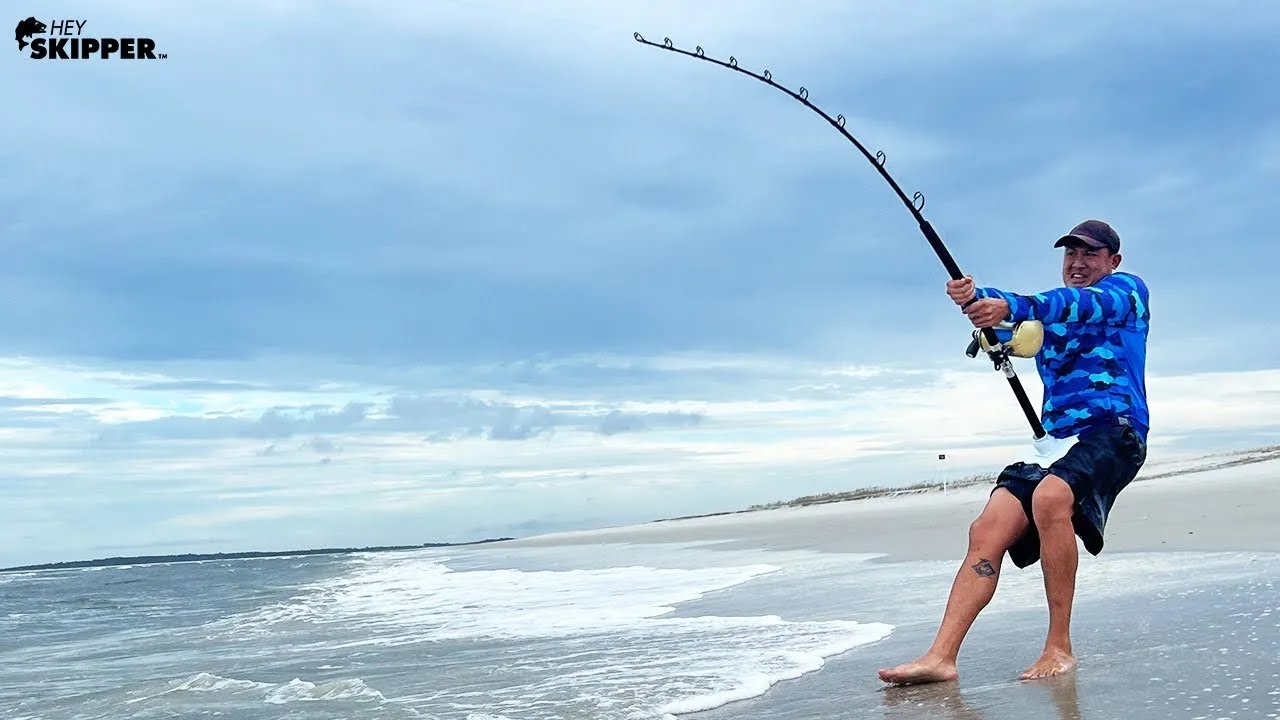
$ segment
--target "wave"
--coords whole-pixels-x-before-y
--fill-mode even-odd
[[[285,704],[295,702],[338,700],[385,703],[387,699],[382,693],[368,686],[359,678],[340,679],[317,684],[297,678],[283,684],[277,684],[224,677],[206,672],[201,672],[180,681],[173,681],[170,688],[160,693],[132,699],[129,703],[134,704],[177,693],[220,693],[248,694],[259,696],[263,702],[274,704]]]
[[[602,718],[667,718],[761,695],[775,684],[820,669],[827,658],[889,636],[892,625],[848,620],[790,621],[775,615],[706,615],[682,617],[673,613],[678,605],[722,592],[780,570],[773,564],[747,564],[729,567],[667,568],[634,565],[593,569],[538,570],[496,569],[454,570],[435,558],[382,558],[351,566],[346,575],[310,584],[289,600],[218,621],[218,630],[235,635],[314,645],[318,633],[323,634],[326,655],[371,645],[380,652],[428,642],[433,648],[417,652],[448,654],[455,691],[443,687],[417,699],[444,704],[474,720],[493,720],[512,713],[523,719],[575,716]],[[476,643],[502,649],[504,662],[499,668],[480,655],[466,660],[457,654]],[[294,691],[321,698],[328,688],[296,686],[272,689],[272,697],[292,697]]]

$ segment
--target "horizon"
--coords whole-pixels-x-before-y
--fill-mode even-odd
[[[875,153],[907,194],[924,193],[924,212],[962,268],[980,283],[1029,294],[1061,285],[1058,237],[1085,217],[1108,219],[1122,238],[1122,271],[1138,273],[1152,289],[1147,379],[1152,416],[1149,463],[1280,443],[1280,339],[1257,328],[1279,257],[1264,189],[1280,176],[1280,95],[1262,92],[1280,18],[1248,3],[1147,10],[1065,2],[980,10],[949,1],[922,16],[890,3],[841,3],[605,6],[579,1],[533,6],[487,2],[311,7],[289,2],[260,6],[237,0],[173,9],[158,3],[100,3],[84,17],[90,34],[153,37],[165,60],[34,62],[9,47],[3,72],[26,109],[0,116],[12,169],[0,198],[6,247],[0,343],[1,566],[42,564],[136,548],[143,555],[252,552],[251,547],[391,546],[534,534],[641,522],[877,485],[995,472],[1029,450],[1030,431],[1006,383],[985,358],[963,355],[972,329],[944,294],[945,269],[875,168],[810,109],[746,76],[635,42],[631,33],[738,62],[808,96]],[[1031,360],[1014,363],[1035,406],[1042,389]]]
[[[0,572],[54,570],[66,566],[109,566],[105,562],[118,561],[133,564],[160,565],[169,562],[196,562],[217,557],[231,557],[235,559],[273,559],[298,555],[342,555],[359,552],[385,552],[426,548],[472,546],[540,537],[536,536],[480,538],[457,542],[423,542],[412,544],[386,544],[382,546],[344,547],[295,547],[282,550],[265,550],[249,548],[235,551],[167,553],[163,555],[125,555],[44,562],[34,565],[0,566]],[[644,520],[637,524],[669,523],[682,520],[694,520],[722,515],[738,515],[800,506],[825,505],[832,502],[856,502],[872,498],[895,497],[897,492],[904,491],[910,495],[922,492],[946,492],[946,484],[938,480],[900,488],[886,487],[861,488],[857,491],[838,491],[817,496],[799,496],[738,509],[712,510],[694,515],[682,515]],[[1260,451],[1272,451],[1271,456],[1219,465],[1200,465],[1148,475],[1149,471],[1159,465],[1146,465],[1133,482],[1146,482],[1176,475],[1194,474],[1277,460],[1274,451],[1280,450],[1280,444],[1193,456],[1190,461],[1249,454]],[[995,480],[997,472],[956,479],[952,487],[957,489],[981,483],[985,480]],[[826,496],[850,495],[867,490],[869,495],[831,498]],[[201,560],[173,560],[199,556]],[[1177,460],[1166,460],[1163,464],[1178,464]]]

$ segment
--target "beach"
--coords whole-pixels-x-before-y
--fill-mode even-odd
[[[606,543],[652,543],[725,541],[725,548],[804,549],[833,552],[884,554],[888,560],[955,560],[963,549],[968,526],[984,506],[993,486],[985,482],[954,489],[877,497],[796,508],[784,508],[724,514],[594,530],[541,535],[503,543],[509,546],[551,546]],[[1280,511],[1280,459],[1218,468],[1219,458],[1207,458],[1203,463],[1183,462],[1173,469],[1140,474],[1116,502],[1106,540],[1108,552],[1178,550],[1205,552],[1242,551],[1280,552],[1280,532],[1275,531],[1276,514]]]
[[[1109,519],[1105,550],[1096,558],[1082,549],[1072,631],[1080,667],[1057,678],[1022,683],[1017,676],[1040,653],[1048,620],[1039,564],[1021,571],[1006,562],[995,599],[974,625],[959,658],[959,681],[903,688],[885,686],[874,671],[916,658],[931,642],[952,579],[965,550],[967,527],[986,501],[991,485],[793,508],[772,509],[527,538],[502,544],[514,547],[631,546],[641,557],[647,548],[686,543],[730,553],[761,552],[785,565],[787,554],[874,555],[869,562],[849,566],[798,593],[759,591],[752,600],[710,597],[681,606],[676,614],[772,612],[795,621],[848,617],[889,623],[894,630],[885,638],[827,658],[821,668],[774,684],[766,692],[688,716],[700,718],[1022,718],[1185,718],[1195,720],[1280,717],[1280,509],[1280,462],[1273,460],[1231,466],[1218,458],[1181,464],[1173,475],[1153,469],[1124,490]]]
[[[997,593],[962,648],[956,682],[908,688],[886,688],[875,671],[916,658],[930,643],[965,546],[966,530],[991,490],[986,484],[807,506],[769,509],[540,536],[468,546],[47,569],[0,574],[0,716],[24,720],[102,720],[216,716],[224,720],[288,717],[297,720],[684,720],[856,718],[1242,720],[1280,715],[1280,538],[1274,518],[1280,506],[1279,461],[1238,455],[1156,466],[1126,489],[1109,519],[1106,550],[1097,558],[1082,552],[1072,630],[1079,669],[1057,678],[1023,683],[1016,678],[1039,654],[1047,622],[1040,567],[1002,569]]]

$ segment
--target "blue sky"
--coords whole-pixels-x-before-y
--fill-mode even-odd
[[[1151,285],[1152,461],[1203,451],[1275,443],[1280,436],[1280,342],[1266,329],[1278,250],[1271,193],[1280,178],[1280,103],[1269,70],[1280,18],[1247,2],[1118,8],[1106,3],[931,3],[927,15],[898,3],[458,2],[283,2],[95,3],[93,9],[40,1],[26,10],[42,19],[84,18],[88,35],[150,35],[169,59],[155,62],[35,62],[11,51],[0,68],[4,91],[0,290],[0,564],[129,554],[459,541],[730,509],[814,492],[933,479],[941,451],[953,476],[997,469],[1027,446],[1027,428],[1001,376],[962,354],[970,330],[942,292],[946,275],[903,207],[867,162],[820,118],[780,93],[736,73],[635,43],[631,33],[705,50],[799,87],[877,150],[908,193],[923,191],[926,212],[964,269],[984,284],[1033,293],[1060,281],[1054,238],[1087,216],[1111,220],[1124,240],[1125,268]],[[1033,400],[1041,393],[1032,364],[1018,365]]]

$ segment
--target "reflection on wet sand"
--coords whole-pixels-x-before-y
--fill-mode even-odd
[[[957,682],[909,686],[891,686],[884,689],[884,717],[941,718],[948,720],[985,720],[986,716],[980,706],[966,699]],[[1024,683],[1045,689],[1059,720],[1084,720],[1079,708],[1076,672],[1069,672],[1060,676]],[[1002,701],[1027,702],[1024,697],[1011,698],[1005,696]],[[1001,709],[996,715],[1002,717],[1007,716],[1007,710]]]

